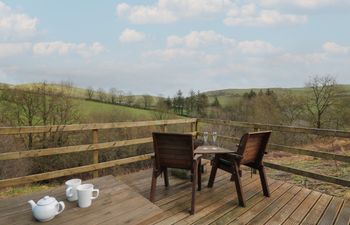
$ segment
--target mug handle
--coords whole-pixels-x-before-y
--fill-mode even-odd
[[[66,190],[66,196],[70,198],[71,197],[73,197],[73,193],[72,192],[73,188],[72,187],[68,187]]]
[[[93,192],[96,192],[96,196],[92,196],[91,198],[92,200],[97,198],[99,195],[99,189],[93,189],[92,193]]]
[[[61,210],[60,210],[55,214],[57,215],[61,213],[62,213],[65,208],[65,205],[63,201],[61,201],[56,205],[58,205],[58,209],[61,208]]]

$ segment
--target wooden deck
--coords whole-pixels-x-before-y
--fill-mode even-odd
[[[203,191],[197,192],[196,209],[196,214],[192,216],[187,212],[190,208],[191,194],[191,187],[189,181],[178,179],[172,176],[170,178],[170,187],[165,188],[163,179],[159,176],[157,187],[155,204],[164,211],[154,224],[196,224],[200,225],[205,224],[249,224],[253,225],[264,224],[284,224],[292,225],[296,224],[349,225],[350,213],[350,201],[346,201],[340,198],[334,197],[291,184],[269,179],[269,184],[271,193],[271,197],[267,198],[263,196],[258,175],[251,176],[250,172],[244,172],[242,178],[244,194],[248,205],[244,208],[237,206],[237,201],[234,184],[230,179],[230,175],[219,170],[212,190],[206,187],[208,179],[208,172],[203,177]],[[148,198],[150,189],[151,179],[151,170],[149,169],[121,177],[123,181],[146,198]]]

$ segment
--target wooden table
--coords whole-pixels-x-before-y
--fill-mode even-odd
[[[194,150],[194,153],[197,154],[213,154],[230,153],[235,153],[235,151],[233,150],[228,149],[215,146],[211,145],[202,145],[204,146],[200,146]]]
[[[112,176],[107,176],[83,182],[84,183],[93,183],[100,191],[100,195],[92,204],[89,208],[79,208],[76,202],[68,202],[65,197],[64,186],[57,188],[33,193],[29,195],[0,200],[0,225],[31,224],[44,224],[48,225],[59,224],[70,224],[74,225],[85,224],[83,225],[94,224],[145,224],[153,222],[161,216],[162,210],[125,184],[120,180]],[[64,201],[66,206],[65,210],[60,214],[56,216],[53,220],[44,223],[38,222],[32,216],[31,208],[27,201],[32,199],[36,202],[45,195],[53,196],[59,201]]]

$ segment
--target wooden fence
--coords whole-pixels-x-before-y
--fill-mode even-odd
[[[322,129],[299,127],[287,126],[253,123],[234,121],[223,120],[203,119],[199,119],[198,122],[210,124],[215,125],[221,125],[233,127],[245,128],[249,128],[253,130],[272,130],[273,133],[278,132],[298,133],[318,135],[321,136],[339,137],[342,138],[350,138],[350,132],[348,131],[327,129]],[[288,146],[278,144],[270,143],[267,148],[272,151],[281,151],[299,155],[311,156],[327,160],[334,160],[343,162],[350,163],[350,156],[318,151],[311,150],[307,149]],[[274,169],[318,180],[332,183],[344,186],[350,187],[350,181],[336,177],[332,176],[328,176],[312,172],[313,171],[307,171],[292,167],[277,164],[269,162],[264,162],[264,166]],[[239,138],[228,136],[220,136],[219,134],[219,138],[227,139],[235,142],[239,142]]]
[[[0,154],[0,161],[9,160],[38,157],[81,152],[92,152],[92,164],[43,173],[19,177],[0,180],[0,188],[24,184],[56,178],[87,172],[94,172],[94,177],[98,177],[98,170],[126,164],[150,159],[152,154],[139,155],[137,156],[126,158],[113,160],[105,162],[99,162],[99,151],[106,150],[117,147],[122,147],[141,144],[152,143],[152,138],[150,137],[127,140],[101,143],[98,143],[98,131],[108,129],[145,127],[156,126],[160,126],[162,131],[167,131],[167,125],[186,124],[190,124],[192,134],[195,135],[197,119],[175,119],[173,120],[163,120],[151,121],[129,122],[108,123],[90,124],[58,125],[50,126],[16,127],[0,127],[0,135],[12,135],[29,134],[51,132],[80,132],[87,131],[92,132],[92,137],[91,144],[52,148],[19,151],[3,153]]]
[[[179,124],[190,125],[192,135],[201,134],[198,130],[198,123],[229,126],[231,127],[248,128],[254,130],[271,130],[274,132],[288,132],[310,134],[335,137],[350,138],[350,132],[338,130],[307,128],[242,122],[234,121],[203,119],[197,119],[193,118],[191,119],[160,120],[154,121],[127,122],[92,124],[61,125],[49,126],[21,127],[0,127],[0,135],[14,135],[35,133],[56,132],[82,132],[87,131],[92,133],[92,137],[91,144],[52,148],[10,152],[0,154],[0,161],[56,155],[83,152],[92,152],[92,164],[37,174],[0,180],[0,188],[24,184],[78,174],[88,172],[93,172],[95,177],[98,176],[98,170],[140,161],[149,160],[153,154],[148,154],[103,162],[99,162],[99,151],[112,148],[151,143],[153,138],[149,137],[127,140],[98,143],[98,131],[106,129],[127,128],[156,126],[160,126],[162,131],[167,131],[167,126]],[[282,151],[294,154],[311,156],[329,160],[335,160],[343,162],[350,163],[350,156],[312,150],[270,143],[269,150],[276,151]],[[265,162],[265,166],[271,168],[327,182],[350,187],[350,181],[336,177],[328,176],[312,172],[268,162]],[[227,139],[233,142],[238,142],[240,138],[229,136],[219,135],[219,138]]]

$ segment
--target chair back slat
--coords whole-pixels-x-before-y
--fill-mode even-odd
[[[250,163],[259,164],[261,163],[263,156],[265,152],[268,141],[271,134],[271,131],[263,131],[261,132],[253,132],[245,134],[241,139],[238,149],[238,154],[242,155],[241,163],[244,164]]]
[[[154,145],[156,168],[166,167],[173,168],[192,169],[192,162],[194,153],[193,152],[194,147],[192,135],[190,134],[167,133],[163,133],[153,132],[153,141]]]

